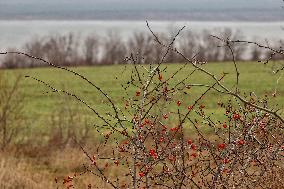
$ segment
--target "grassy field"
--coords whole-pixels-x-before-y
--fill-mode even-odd
[[[81,79],[65,71],[49,67],[47,68],[26,69],[12,70],[7,70],[6,73],[10,75],[19,74],[32,76],[42,80],[59,89],[62,88],[76,94],[101,113],[105,113],[108,109],[108,105],[105,98],[96,91],[96,89]],[[281,78],[281,73],[272,75],[270,65],[264,65],[260,63],[243,62],[238,64],[240,72],[240,87],[242,94],[250,92],[254,92],[260,98],[266,94],[271,97],[275,89],[277,90],[277,96],[271,99],[271,104],[281,104],[283,108],[284,96],[284,79]],[[25,113],[27,118],[33,120],[33,124],[43,126],[44,121],[59,107],[58,103],[62,98],[66,99],[66,96],[55,93],[44,93],[51,90],[31,78],[23,78],[22,81],[21,89],[26,97]],[[86,77],[97,85],[111,97],[119,107],[124,107],[123,97],[125,93],[120,84],[126,83],[129,79],[132,66],[115,65],[113,66],[86,67],[72,68]],[[223,82],[230,88],[233,88],[235,83],[235,69],[232,63],[212,63],[202,66],[219,76],[224,72],[228,73]],[[222,100],[227,97],[211,91],[203,100],[203,103],[206,104],[206,111],[217,113],[220,117],[221,112],[217,107],[217,101]],[[187,91],[188,94],[176,98],[182,101],[185,108],[193,102],[207,88],[201,87],[193,87]],[[189,84],[208,84],[212,83],[211,79],[199,71],[197,71],[185,82]],[[70,103],[75,103],[74,107],[83,115],[89,115],[95,120],[93,113],[83,106],[71,99]],[[189,74],[193,68],[190,65],[174,78],[174,82],[181,80]],[[167,69],[164,78],[168,77],[182,65],[180,64],[168,64]],[[134,95],[136,88],[130,88],[130,93]]]

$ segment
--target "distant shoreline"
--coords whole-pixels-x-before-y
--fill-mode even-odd
[[[94,20],[115,21],[140,21],[144,20],[163,21],[197,21],[201,22],[206,21],[211,21],[246,22],[277,22],[284,21],[284,10],[231,10],[205,11],[168,11],[154,10],[136,11],[130,10],[120,11],[100,11],[96,10],[76,11],[62,11],[62,12],[54,10],[54,11],[48,10],[36,12],[31,11],[22,13],[10,12],[7,10],[0,10],[0,20],[77,20],[75,21],[84,20],[89,20],[96,21]]]

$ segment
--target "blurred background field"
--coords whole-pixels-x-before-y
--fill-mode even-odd
[[[57,88],[61,88],[72,91],[85,99],[89,103],[93,105],[99,110],[104,108],[108,104],[102,103],[106,100],[100,95],[96,89],[88,85],[88,83],[66,71],[50,67],[45,68],[26,69],[12,70],[4,71],[8,74],[17,74],[33,76],[46,82]],[[277,98],[275,98],[275,102],[280,102],[283,100],[284,88],[284,79],[281,73],[277,74],[272,73],[271,65],[263,65],[262,63],[248,62],[239,62],[238,66],[241,73],[240,78],[240,88],[245,92],[253,91],[257,96],[272,95],[275,89],[277,90]],[[121,85],[127,82],[130,77],[131,65],[115,65],[111,66],[87,67],[70,68],[83,75],[100,87],[112,97],[121,106],[125,105],[122,98],[125,93]],[[60,99],[59,95],[50,93],[48,94],[43,93],[50,91],[47,87],[29,78],[23,78],[23,80],[21,89],[28,100],[27,108],[26,109],[30,116],[33,118],[42,114],[50,114],[56,105],[56,99]],[[224,62],[222,63],[211,63],[203,66],[214,74],[221,76],[223,72],[228,73],[224,80],[225,84],[232,88],[235,81],[235,72],[233,62]],[[209,77],[198,71],[187,79],[186,83],[191,84],[208,84]],[[189,106],[189,100],[193,99],[203,92],[204,89],[191,87],[193,88],[188,90],[188,95],[183,97]],[[179,69],[183,64],[166,64],[161,67],[167,67],[167,75],[164,76],[165,80],[170,74]],[[189,75],[194,67],[188,64],[187,68],[182,71],[181,74],[175,77],[176,83]],[[218,99],[218,95],[213,93],[208,96],[206,104],[208,104],[208,108],[214,110],[215,103]],[[137,89],[131,87],[130,91],[134,94]]]
[[[26,101],[25,106],[25,116],[28,120],[32,120],[32,124],[28,128],[36,128],[40,129],[44,128],[48,128],[47,121],[58,108],[63,100],[65,104],[69,103],[76,109],[76,113],[81,114],[84,116],[89,116],[90,123],[96,120],[96,116],[89,110],[73,98],[67,98],[65,94],[52,93],[51,90],[42,84],[30,78],[23,77],[27,75],[40,79],[58,89],[64,89],[76,94],[102,114],[109,111],[107,100],[93,87],[81,79],[65,71],[55,68],[47,67],[45,68],[6,70],[1,71],[10,76],[17,74],[22,75],[20,91],[22,91]],[[265,66],[261,63],[249,62],[240,62],[238,65],[240,72],[240,87],[242,94],[248,94],[253,91],[259,98],[264,98],[265,95],[272,97],[276,89],[276,97],[271,98],[271,103],[275,105],[284,101],[284,79],[282,79],[282,74],[272,74],[271,64]],[[71,68],[82,74],[97,85],[110,96],[121,109],[124,109],[125,101],[123,98],[126,94],[121,85],[126,83],[130,77],[131,65],[113,65],[111,66],[85,67]],[[224,62],[222,63],[213,63],[202,65],[216,75],[221,77],[223,72],[228,73],[223,82],[229,87],[233,89],[236,75],[235,74],[233,62]],[[225,112],[220,112],[220,108],[218,108],[217,102],[223,100],[224,97],[213,91],[202,100],[206,106],[206,111],[217,114],[219,118]],[[206,90],[206,87],[192,87],[186,91],[188,94],[175,99],[183,101],[182,106],[186,109],[198,97]],[[210,78],[197,70],[193,75],[188,78],[185,83],[190,84],[210,84]],[[167,64],[162,67],[167,67],[166,72],[168,75],[162,76],[166,79],[172,73],[180,68],[184,64]],[[175,77],[175,83],[187,77],[189,73],[193,70],[193,66],[189,65],[180,74]],[[128,92],[134,96],[138,89],[130,88]],[[173,103],[173,108],[176,106]],[[279,64],[277,61],[275,65]]]

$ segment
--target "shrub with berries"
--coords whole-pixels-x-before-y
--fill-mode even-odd
[[[283,136],[284,120],[279,111],[274,109],[267,98],[252,101],[250,96],[245,96],[239,87],[240,75],[237,64],[234,58],[234,51],[232,50],[232,58],[235,69],[233,73],[236,77],[234,85],[229,87],[223,80],[229,73],[214,74],[204,68],[204,62],[193,59],[189,59],[174,47],[174,40],[183,29],[179,30],[174,39],[168,44],[163,44],[149,26],[155,40],[164,51],[161,61],[151,65],[138,65],[133,55],[126,59],[133,67],[129,81],[122,85],[125,92],[124,100],[125,104],[121,107],[99,87],[80,74],[72,70],[49,64],[55,67],[66,70],[86,81],[105,97],[112,110],[106,114],[102,114],[75,95],[68,91],[56,89],[37,79],[55,92],[61,93],[72,96],[90,109],[102,123],[98,127],[98,133],[109,133],[105,137],[104,145],[92,154],[79,144],[89,162],[83,166],[84,171],[76,175],[90,173],[106,182],[109,188],[237,188],[254,188],[261,187],[261,183],[270,175],[283,169]],[[214,92],[227,97],[216,105],[222,113],[222,120],[217,119],[220,115],[215,117],[207,110],[209,106],[203,102]],[[172,73],[167,72],[167,65],[163,65],[163,61],[170,52],[178,55],[186,61],[181,67]],[[193,72],[199,72],[212,80],[207,84],[191,83],[190,77],[194,77]],[[238,42],[216,37],[225,46],[230,49]],[[64,179],[63,183],[67,188],[76,187],[73,183],[74,177],[69,176]],[[188,91],[195,87],[202,87],[202,93],[197,96],[189,96]],[[118,169],[123,170],[123,175],[115,176],[111,172]],[[189,74],[180,79],[175,79],[185,69]],[[283,53],[283,51],[270,50],[276,53]]]

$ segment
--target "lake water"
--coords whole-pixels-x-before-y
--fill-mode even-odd
[[[77,35],[82,36],[94,33],[101,35],[104,35],[111,31],[121,34],[122,37],[127,38],[134,32],[149,32],[144,21],[47,21],[43,20],[31,21],[8,21],[2,20],[0,23],[0,50],[4,50],[9,47],[20,47],[32,38],[56,33],[61,34],[72,32]],[[176,22],[166,21],[153,21],[149,22],[154,32],[165,32],[169,31],[169,28],[178,28],[186,25],[186,30],[190,30],[194,32],[199,32],[205,29],[210,30],[216,28],[230,28],[234,30],[239,30],[250,39],[258,38],[262,40],[266,39],[271,40],[279,39],[284,37],[284,22],[205,22],[197,21],[193,22],[181,21]]]

